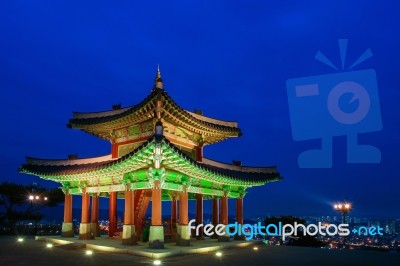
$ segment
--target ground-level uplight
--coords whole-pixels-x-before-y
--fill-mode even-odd
[[[253,250],[257,251],[259,249],[256,245],[255,247],[254,245]]]
[[[86,250],[85,254],[88,255],[92,255],[93,253],[93,251],[91,250]]]
[[[222,255],[222,252],[218,251],[217,253],[216,251],[216,256],[219,257],[223,256]]]
[[[22,238],[18,238],[17,242],[18,241],[19,242],[23,242],[25,240]]]
[[[154,260],[153,263],[153,265],[161,265],[161,260]]]
[[[48,248],[52,248],[53,246],[53,244],[51,243],[47,243],[46,246]]]

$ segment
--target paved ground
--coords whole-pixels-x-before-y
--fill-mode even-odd
[[[295,247],[267,246],[259,246],[259,250],[255,251],[250,247],[230,249],[223,251],[223,257],[216,257],[214,253],[195,255],[189,255],[173,257],[162,259],[162,265],[188,265],[192,266],[203,265],[211,266],[216,265],[301,265],[321,265],[326,266],[333,265],[337,266],[354,265],[400,265],[400,255],[381,252],[341,250],[343,251]],[[85,255],[85,250],[81,249],[67,249],[61,246],[56,246],[50,249],[45,247],[45,242],[27,239],[22,243],[18,243],[15,237],[0,237],[0,265],[94,265],[152,265],[153,261],[152,259],[131,255],[101,252],[97,251],[91,256]]]
[[[140,242],[136,245],[122,245],[122,240],[111,239],[107,236],[98,237],[94,240],[79,240],[78,237],[70,238],[64,238],[60,236],[54,236],[48,237],[44,236],[36,237],[36,240],[38,240],[49,242],[59,245],[65,245],[64,248],[70,246],[79,247],[93,250],[129,254],[151,258],[163,258],[180,255],[188,255],[214,252],[229,248],[238,247],[247,247],[256,243],[257,242],[241,241],[219,242],[214,239],[207,239],[199,241],[193,239],[190,246],[177,246],[175,242],[168,242],[164,244],[164,249],[151,249],[148,247],[148,243],[144,243]]]

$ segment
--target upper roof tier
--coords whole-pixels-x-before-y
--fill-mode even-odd
[[[99,112],[94,112],[84,113],[74,112],[72,119],[69,120],[68,127],[79,129],[92,134],[101,138],[113,141],[115,140],[115,131],[123,128],[127,128],[155,118],[171,123],[199,135],[204,145],[214,143],[228,138],[241,136],[241,131],[238,127],[238,123],[220,120],[187,111],[180,107],[164,90],[160,72],[158,69],[154,87],[149,95],[143,100],[139,104],[124,108]]]

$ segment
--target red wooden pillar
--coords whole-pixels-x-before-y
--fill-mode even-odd
[[[236,199],[236,218],[238,225],[239,223],[239,229],[238,227],[239,232],[242,232],[242,227],[244,222],[243,209],[243,196],[241,195],[240,197]],[[239,233],[234,236],[235,241],[236,240],[245,240],[245,235],[244,237],[243,233]]]
[[[124,222],[122,236],[122,244],[127,245],[132,245],[136,243],[136,232],[134,222],[134,191],[130,190],[126,190],[125,193],[125,199],[124,218]]]
[[[219,199],[216,197],[215,196],[212,200],[212,224],[215,226],[219,224]],[[212,238],[218,238],[218,235],[214,233],[211,237]],[[214,228],[215,230],[215,227]]]
[[[186,188],[184,185],[184,191],[180,192],[180,196],[179,213],[179,224],[182,225],[187,225],[188,223],[188,191],[187,193]]]
[[[162,224],[162,205],[161,207],[162,201],[162,190],[160,187],[160,181],[156,180],[154,184],[155,189],[152,189],[152,216],[151,225],[156,226],[161,226]]]
[[[90,195],[84,191],[82,195],[82,207],[81,220],[79,232],[79,239],[92,239],[90,227]]]
[[[240,197],[236,199],[236,213],[237,219],[236,219],[238,224],[243,224],[243,218],[244,220],[243,213],[243,197]]]
[[[149,240],[149,247],[159,249],[164,247],[164,231],[162,223],[162,191],[160,181],[156,180],[154,183],[154,187],[152,190],[152,216],[150,229]]]
[[[98,222],[99,210],[99,198],[97,195],[93,195],[92,197],[91,216],[91,231],[93,235],[93,236],[98,237],[100,236],[100,230]]]
[[[64,212],[64,223],[72,223],[72,195],[70,194],[65,194]]]
[[[109,195],[109,237],[113,237],[117,229],[117,192],[110,192]],[[116,143],[112,143],[111,150],[111,154],[112,158],[118,158],[118,146]]]
[[[62,226],[61,236],[64,237],[73,237],[74,235],[72,219],[72,196],[70,193],[69,195],[67,191],[65,193],[64,212],[64,220]]]
[[[186,185],[183,185],[183,189],[184,190],[179,193],[179,225],[177,229],[177,237],[176,241],[177,245],[182,246],[189,246],[190,244],[190,234],[188,226],[189,219],[188,214],[188,194]]]
[[[125,191],[125,200],[124,219],[124,225],[134,225],[134,217],[133,212],[134,202],[133,191]]]
[[[228,223],[228,198],[225,196],[224,195],[221,199],[221,216],[220,220],[221,224],[227,225]]]
[[[118,158],[118,145],[116,143],[112,143],[111,150],[111,154],[112,158]]]
[[[196,225],[203,224],[203,196],[200,194],[196,194]],[[198,147],[196,149],[196,159],[198,162],[202,162],[203,158],[203,145],[201,142]],[[199,234],[197,237],[197,239],[203,239],[203,230],[199,230]]]
[[[203,224],[203,195],[201,194],[196,194],[196,225]],[[203,239],[203,232],[201,229],[199,232],[199,236],[198,234],[197,239]]]
[[[90,222],[89,218],[90,210],[90,196],[88,193],[84,193],[83,195],[82,193],[82,208],[81,219],[81,223],[88,223]]]
[[[219,199],[217,198],[213,198],[212,201],[212,223],[215,227],[219,222]]]
[[[196,160],[200,162],[202,162],[203,156],[203,147],[201,143],[196,149]]]
[[[223,197],[221,199],[221,211],[220,224],[227,225],[228,225],[228,198],[225,193]],[[221,242],[225,242],[230,241],[230,237],[228,234],[224,234],[226,235],[218,236],[218,241]]]
[[[176,228],[177,216],[177,200],[176,195],[174,195],[172,196],[171,207],[171,230],[175,229]]]
[[[91,215],[91,222],[93,223],[97,223],[98,221],[98,203],[99,199],[98,196],[92,196],[92,200]]]
[[[113,237],[116,231],[117,227],[117,192],[114,191],[109,193],[109,237]]]

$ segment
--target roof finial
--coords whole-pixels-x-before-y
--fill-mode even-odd
[[[163,89],[163,81],[162,81],[160,69],[159,64],[158,64],[156,77],[155,80],[155,88]]]

